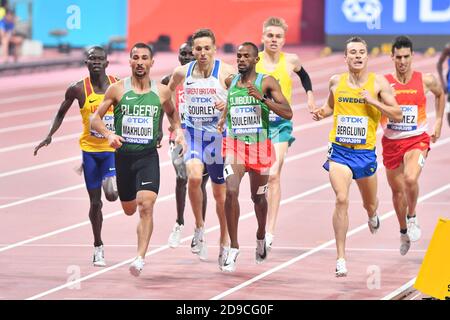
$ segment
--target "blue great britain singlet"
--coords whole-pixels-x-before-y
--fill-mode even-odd
[[[198,130],[217,133],[217,124],[222,114],[223,113],[215,108],[215,101],[226,101],[227,97],[227,90],[223,88],[219,80],[220,68],[221,63],[220,60],[215,60],[213,69],[211,75],[207,78],[199,78],[193,77],[193,70],[197,62],[195,61],[189,63],[184,83],[185,99],[185,123],[186,127],[194,128]]]

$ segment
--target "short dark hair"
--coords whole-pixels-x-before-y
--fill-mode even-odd
[[[135,44],[134,44],[130,51],[130,58],[132,57],[132,53],[133,49],[138,48],[144,48],[148,50],[150,54],[150,57],[153,57],[153,52],[152,48],[148,45],[144,43],[140,42]]]
[[[359,42],[363,44],[366,48],[368,51],[367,42],[362,38],[357,36],[353,36],[348,39],[347,40],[345,43],[345,54],[347,54],[347,47],[349,43],[355,42]]]
[[[255,55],[256,56],[258,56],[259,50],[258,48],[254,43],[250,42],[245,42],[240,45],[241,46],[248,46],[252,48]]]
[[[107,52],[103,47],[96,45],[89,47],[85,50],[85,56],[87,57],[90,51],[95,50],[102,51],[105,55],[106,58],[107,56]]]
[[[214,33],[209,29],[201,28],[203,29],[199,29],[193,33],[191,40],[191,43],[193,43],[195,39],[205,37],[210,37],[214,45],[216,41]]]
[[[393,55],[394,54],[394,50],[397,49],[406,48],[410,48],[411,52],[413,52],[413,45],[412,41],[408,36],[402,35],[403,36],[399,36],[393,40],[391,51]]]

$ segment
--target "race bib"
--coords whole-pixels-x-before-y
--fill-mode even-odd
[[[107,129],[113,132],[115,132],[114,123],[114,115],[112,114],[105,114],[103,118],[102,119]],[[90,129],[90,135],[99,138],[103,138],[105,137],[93,129],[91,127]],[[90,123],[92,120],[93,115],[90,115]]]
[[[338,115],[337,119],[336,136],[336,142],[347,144],[365,144],[367,139],[368,121],[368,117],[364,116],[358,116]]]
[[[124,115],[122,121],[122,136],[127,143],[138,144],[149,144],[153,139],[153,117],[130,116]]]
[[[253,106],[236,106],[231,108],[230,111],[231,126],[234,134],[238,135],[241,134],[254,134],[260,132],[262,129],[261,105],[255,105]]]
[[[393,122],[390,118],[387,125],[387,128],[392,130],[399,131],[412,131],[417,129],[417,125],[418,121],[417,122],[418,114],[418,106],[416,105],[401,105],[400,107],[402,111],[403,115],[402,120],[401,122]]]
[[[269,116],[269,121],[272,122],[277,122],[282,120],[283,118],[279,116],[271,110],[270,109]]]

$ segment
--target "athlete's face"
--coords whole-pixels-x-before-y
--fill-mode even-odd
[[[148,75],[151,67],[152,67],[154,61],[149,50],[146,48],[134,48],[131,53],[130,61],[130,65],[132,69],[133,76],[138,78],[142,78]]]
[[[185,43],[184,43],[180,46],[179,51],[178,59],[181,65],[184,65],[194,60],[193,51],[192,53],[192,48],[189,44]]]
[[[360,71],[366,68],[368,59],[368,55],[367,48],[365,44],[360,42],[351,42],[347,44],[345,59],[347,63],[350,70]]]
[[[92,49],[87,52],[85,63],[86,64],[89,71],[91,73],[95,74],[104,73],[108,65],[108,63],[105,51],[97,49]]]
[[[396,49],[395,47],[393,54],[392,53],[392,58],[395,64],[396,71],[401,74],[404,74],[410,71],[412,63],[413,53],[410,48],[404,48]]]
[[[282,27],[274,26],[268,26],[270,27],[266,27],[263,33],[262,38],[262,42],[264,46],[264,49],[271,52],[280,52],[285,43],[285,32]]]
[[[238,69],[239,73],[244,74],[249,72],[250,71],[255,69],[255,66],[259,60],[259,58],[253,47],[245,45],[241,45],[238,49],[237,54],[237,59]]]
[[[199,64],[203,65],[207,65],[211,63],[213,61],[216,50],[216,48],[211,38],[209,37],[200,37],[202,38],[198,38],[193,41],[193,52],[195,59]]]

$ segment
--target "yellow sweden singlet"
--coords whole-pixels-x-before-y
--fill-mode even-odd
[[[367,82],[360,88],[353,88],[348,85],[349,74],[346,73],[341,75],[338,85],[334,94],[334,124],[329,136],[330,142],[354,149],[374,149],[376,144],[376,133],[378,124],[381,117],[381,113],[376,107],[366,104],[364,98],[360,96],[360,92],[365,89],[376,99],[375,88],[375,81],[376,75],[373,73],[369,73]]]
[[[266,74],[273,76],[277,80],[278,80],[282,90],[283,95],[284,95],[291,105],[292,93],[292,81],[290,76],[287,70],[285,55],[282,51],[280,54],[279,60],[275,69],[271,72],[267,71],[264,67],[264,53],[260,51],[259,56],[260,60],[256,65],[256,72]]]
[[[81,149],[87,152],[114,152],[114,149],[109,146],[108,141],[95,131],[90,129],[90,120],[92,116],[97,109],[99,105],[103,100],[105,94],[99,94],[95,93],[89,77],[88,77],[83,80],[85,96],[85,102],[82,108],[79,109],[82,117],[83,131],[80,137],[79,142]],[[113,107],[111,106],[103,118],[104,123],[109,130],[114,131],[114,120]],[[110,84],[116,82],[116,79],[112,76],[108,76]]]

